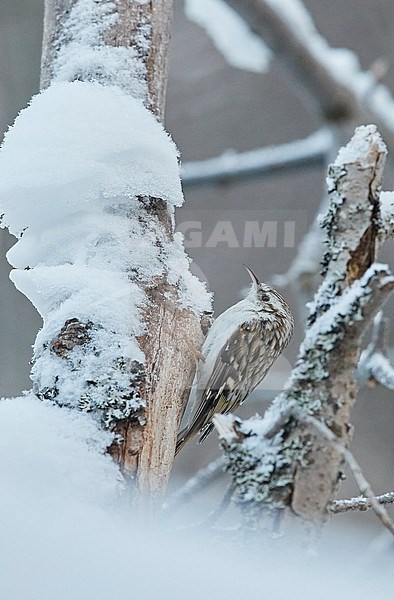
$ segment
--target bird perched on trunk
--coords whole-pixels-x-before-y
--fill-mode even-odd
[[[178,434],[176,453],[196,434],[200,433],[199,442],[202,442],[213,429],[212,418],[215,413],[227,414],[235,410],[263,379],[274,362],[288,344],[293,331],[294,321],[288,305],[281,294],[266,284],[260,283],[252,271],[246,267],[252,281],[252,287],[246,298],[229,308],[216,319],[209,331],[202,349],[203,358],[198,365],[195,381],[191,395],[194,399],[191,415],[188,425]]]

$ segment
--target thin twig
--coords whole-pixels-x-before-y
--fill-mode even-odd
[[[306,138],[279,145],[265,147],[242,153],[228,152],[220,156],[205,160],[188,162],[183,165],[181,175],[182,182],[184,187],[208,185],[218,183],[225,183],[237,179],[266,176],[301,167],[313,167],[318,166],[323,167],[327,160],[327,156],[333,146],[333,136],[328,128],[322,128]]]
[[[348,465],[352,473],[361,493],[370,501],[371,507],[381,522],[391,533],[394,537],[394,526],[384,506],[379,502],[370,485],[363,474],[360,466],[353,455],[333,432],[321,421],[312,416],[308,415],[301,410],[294,408],[294,416],[301,422],[311,425],[335,446],[336,450],[341,454]]]
[[[220,517],[227,509],[230,504],[233,495],[235,491],[235,486],[232,482],[228,487],[218,507],[211,512],[207,517],[197,522],[191,524],[178,526],[174,529],[177,531],[189,531],[191,530],[200,531],[205,528],[211,528],[217,521]]]
[[[218,520],[222,516],[229,506],[232,498],[235,491],[235,486],[232,482],[228,487],[225,493],[223,498],[218,507],[209,514],[208,517],[201,522],[200,523],[201,526],[207,526],[212,527]]]
[[[388,339],[388,319],[385,319],[381,310],[376,316],[373,322],[372,337],[371,342],[366,349],[362,352],[357,369],[357,377],[360,384],[376,385],[380,384],[389,389],[394,391],[394,369],[387,355]]]
[[[371,502],[368,498],[362,497],[355,497],[355,498],[339,500],[333,502],[331,506],[329,507],[329,511],[334,514],[338,514],[347,512],[352,511],[365,511],[373,508]],[[386,505],[394,503],[394,492],[389,492],[375,497],[375,500],[380,504]]]
[[[209,464],[205,467],[201,469],[179,489],[170,496],[164,505],[163,510],[166,513],[172,513],[188,502],[193,499],[215,481],[219,477],[223,474],[223,469],[226,461],[222,455],[219,458]]]

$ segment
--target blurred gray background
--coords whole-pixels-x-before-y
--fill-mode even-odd
[[[166,126],[180,149],[183,161],[209,158],[231,149],[239,151],[290,141],[306,136],[322,125],[313,107],[294,82],[289,80],[274,59],[268,74],[260,75],[235,69],[227,65],[203,30],[184,17],[182,0],[176,0],[167,101]],[[201,275],[215,294],[215,310],[219,313],[240,298],[241,290],[248,285],[248,276],[242,265],[246,263],[264,280],[269,280],[272,274],[285,272],[295,254],[295,247],[285,247],[283,236],[284,221],[293,221],[295,228],[295,245],[300,241],[314,218],[324,185],[324,169],[314,168],[267,178],[186,190],[186,205],[178,213],[178,222],[201,221],[202,246],[189,249],[195,271]],[[43,0],[0,0],[0,128],[4,132],[38,89],[43,9]],[[380,57],[394,62],[394,0],[307,0],[306,4],[318,28],[332,46],[349,48],[357,52],[364,70]],[[29,387],[29,364],[31,348],[41,321],[36,311],[8,280],[9,265],[3,256],[15,240],[1,229],[0,234],[0,396],[12,396]],[[377,493],[393,490],[392,474],[394,409],[392,391],[367,389],[361,392],[353,420],[356,430],[353,449]],[[245,405],[240,412],[246,416],[265,409],[264,398],[272,397],[272,391],[283,383],[296,356],[304,327],[298,320],[295,338],[262,392]],[[174,481],[183,480],[218,454],[217,441],[213,434],[203,446],[190,445],[176,460]],[[244,220],[255,220],[277,222],[278,232],[275,247],[243,248]],[[205,247],[215,225],[220,220],[231,221],[240,246],[230,248],[223,242],[211,247]],[[394,67],[390,66],[384,81],[394,92]],[[345,496],[356,492],[350,476],[340,493]],[[385,189],[394,189],[394,176],[388,172],[385,181]],[[373,522],[370,517],[359,515],[353,518],[366,525]],[[382,259],[390,262],[392,252],[387,248]],[[285,290],[285,294],[296,311],[295,299]],[[215,507],[215,495],[207,499]],[[387,315],[392,311],[392,303],[388,306]]]

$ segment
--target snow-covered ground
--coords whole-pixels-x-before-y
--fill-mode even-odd
[[[275,551],[275,542],[269,538],[264,550],[246,549],[224,541],[232,533],[222,534],[216,539],[200,526],[171,531],[167,522],[161,531],[144,530],[143,523],[133,521],[133,511],[128,505],[127,492],[111,459],[103,454],[109,436],[98,429],[89,416],[39,402],[28,397],[0,401],[0,599],[5,600],[175,600],[214,598],[221,600],[238,600],[242,598],[263,600],[340,600],[356,598],[362,600],[391,598],[392,586],[389,565],[385,565],[381,554],[367,561],[367,548],[349,529],[334,548],[326,550],[320,558],[307,556],[291,548]],[[196,516],[191,514],[190,522],[195,524]]]

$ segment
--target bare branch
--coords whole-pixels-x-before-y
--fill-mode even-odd
[[[226,0],[228,4],[242,16],[252,29],[262,37],[285,68],[288,74],[300,84],[320,111],[325,122],[335,122],[342,125],[346,123],[351,126],[365,122],[373,122],[377,124],[388,144],[392,147],[394,140],[394,128],[393,124],[394,102],[389,90],[378,82],[378,78],[372,72],[364,73],[357,65],[356,57],[349,61],[348,70],[344,70],[343,62],[338,63],[332,50],[316,29],[310,16],[302,5],[296,23],[292,22],[283,3],[266,0]]]
[[[343,442],[326,424],[300,410],[293,401],[287,405],[282,412],[278,412],[272,423],[264,431],[264,438],[267,442],[280,432],[290,422],[292,418],[307,425],[311,425],[330,442],[343,457],[350,469],[361,492],[365,497],[359,497],[348,500],[334,501],[328,508],[329,512],[335,514],[358,510],[362,512],[372,508],[384,526],[394,535],[394,526],[390,519],[388,514],[383,505],[394,503],[394,491],[379,496],[375,495],[369,483],[364,476],[361,468],[354,456],[346,447]],[[230,451],[240,457],[238,448],[234,453],[234,444],[242,446],[243,441],[248,438],[251,432],[246,432],[244,425],[241,421],[232,415],[215,415],[213,422],[226,451]],[[247,458],[250,469],[253,464],[250,454]],[[232,493],[236,490],[240,486],[235,486]]]
[[[220,477],[224,474],[225,459],[222,455],[219,458],[209,464],[205,467],[201,469],[181,487],[168,497],[163,508],[165,513],[170,513],[174,512],[188,502],[192,500]]]
[[[324,166],[327,155],[332,147],[332,137],[330,131],[324,128],[304,139],[280,145],[267,147],[241,153],[228,152],[218,157],[202,161],[184,163],[181,176],[184,187],[200,186],[221,183],[225,183],[246,178],[267,176],[301,167]]]
[[[353,374],[359,358],[361,340],[368,324],[394,288],[394,280],[386,266],[372,265],[375,258],[380,231],[379,210],[379,193],[386,150],[374,127],[360,127],[347,147],[340,152],[336,161],[329,170],[329,191],[331,203],[323,224],[327,232],[327,249],[325,257],[325,278],[311,307],[310,322],[297,364],[283,399],[297,401],[307,412],[328,423],[332,429],[348,443],[351,437],[349,421],[357,390]],[[309,443],[313,463],[300,465],[295,472],[292,506],[296,513],[316,520],[325,515],[325,507],[332,499],[338,484],[338,476],[342,459],[333,449],[328,452],[310,432],[306,436],[302,433],[302,445]],[[293,444],[298,436],[297,427],[290,436]]]
[[[388,324],[389,320],[384,318],[383,314],[380,310],[373,321],[372,336],[371,342],[368,346],[361,354],[359,363],[357,369],[357,377],[360,384],[367,384],[371,386],[380,384],[389,389],[394,391],[394,369],[387,355],[388,337]]]

